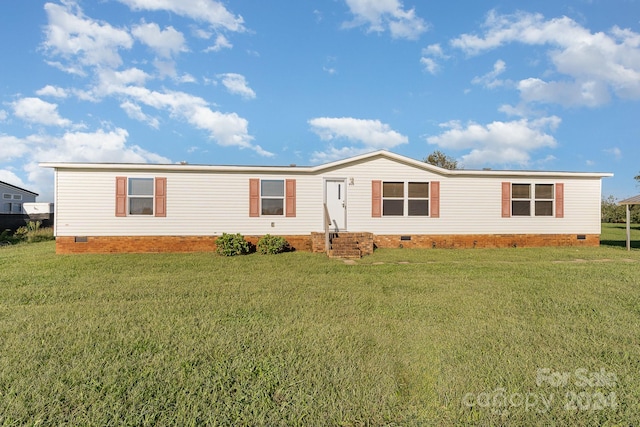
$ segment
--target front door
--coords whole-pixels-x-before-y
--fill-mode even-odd
[[[330,229],[334,231],[344,231],[346,228],[346,180],[326,180],[325,187],[325,200],[331,223]]]

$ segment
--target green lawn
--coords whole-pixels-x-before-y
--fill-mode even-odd
[[[379,250],[354,264],[306,253],[225,258],[210,254],[55,255],[53,241],[0,248],[0,425],[213,425],[228,426],[522,425],[638,425],[640,421],[640,250],[624,251],[624,226],[604,225],[601,248]],[[634,225],[634,247],[639,247],[640,226]]]

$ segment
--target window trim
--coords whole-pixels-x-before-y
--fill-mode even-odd
[[[372,189],[372,198],[375,203],[379,196],[380,205],[379,216],[382,217],[402,217],[406,218],[413,217],[432,217],[432,206],[434,200],[432,196],[433,182],[431,181],[409,180],[389,180],[385,181],[380,181],[380,191],[378,196],[375,190],[375,183]],[[410,214],[409,207],[410,201],[414,200],[423,200],[427,202],[427,211],[426,215],[414,215]],[[384,205],[386,200],[391,201],[395,201],[402,200],[402,214],[395,215],[391,214],[385,214],[385,207]],[[409,188],[410,184],[427,184],[427,197],[409,197]],[[385,184],[390,184],[393,183],[397,183],[402,184],[403,197],[393,196],[384,196],[384,190]],[[372,210],[374,218],[378,211]],[[433,216],[434,217],[439,217],[439,208],[438,210],[438,216]],[[438,194],[439,192],[439,185],[438,187]]]
[[[279,217],[296,218],[296,179],[286,178],[280,178],[263,177],[259,178],[249,178],[249,218],[258,218],[263,216],[267,218]],[[283,191],[282,196],[262,196],[262,181],[280,181],[283,185],[282,189]],[[282,213],[274,214],[267,214],[263,213],[263,199],[282,199]]]
[[[271,217],[276,216],[284,216],[285,214],[286,202],[285,204],[286,194],[286,184],[284,179],[262,179],[261,178],[259,188],[260,212],[260,216],[267,216]],[[267,182],[274,183],[282,183],[282,195],[263,195],[263,184]],[[281,213],[265,213],[264,208],[264,200],[270,200],[279,201],[281,204]]]
[[[142,177],[127,177],[127,216],[154,216],[155,212],[155,182],[154,178]],[[133,199],[138,200],[142,199],[151,201],[151,211],[147,213],[132,213],[132,205],[131,203]],[[151,194],[130,194],[133,188],[132,181],[151,181]]]
[[[116,183],[115,194],[115,217],[167,217],[166,208],[167,177],[132,176],[115,176]],[[129,194],[130,184],[131,179],[152,179],[152,195],[133,195]],[[150,198],[152,201],[152,212],[143,214],[131,213],[130,198]]]
[[[537,181],[524,182],[517,182],[503,182],[502,187],[502,217],[535,217],[544,218],[551,217],[562,218],[564,215],[564,183],[536,182]],[[514,197],[513,189],[515,185],[527,185],[529,190],[529,197]],[[547,215],[540,214],[536,214],[537,202],[551,202],[551,213]],[[528,214],[514,214],[514,202],[524,202],[528,203]],[[538,197],[538,186],[551,186],[552,197],[548,198]]]

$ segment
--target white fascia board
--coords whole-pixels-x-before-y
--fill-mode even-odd
[[[324,170],[343,167],[358,162],[363,162],[376,157],[383,157],[421,169],[427,170],[440,175],[454,177],[458,176],[463,177],[475,176],[480,177],[499,177],[512,178],[516,177],[565,178],[595,178],[612,177],[613,173],[586,172],[532,171],[510,170],[470,170],[460,169],[450,170],[442,168],[414,159],[384,150],[379,150],[368,153],[315,166],[248,166],[226,165],[166,164],[158,164],[140,163],[136,164],[116,163],[76,163],[44,162],[39,164],[40,167],[51,168],[58,170],[102,170],[125,171],[158,171],[203,172],[256,173],[318,174]]]

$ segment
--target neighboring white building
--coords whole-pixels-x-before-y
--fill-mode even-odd
[[[613,175],[608,173],[477,170],[448,170],[386,151],[378,151],[313,167],[234,166],[130,164],[44,163],[40,166],[55,169],[55,230],[58,252],[181,251],[213,249],[215,238],[223,233],[238,233],[255,238],[267,234],[285,236],[297,249],[324,251],[324,241],[311,233],[324,234],[326,211],[334,233],[368,233],[377,247],[475,247],[573,245],[598,245],[600,232],[601,178]]]

